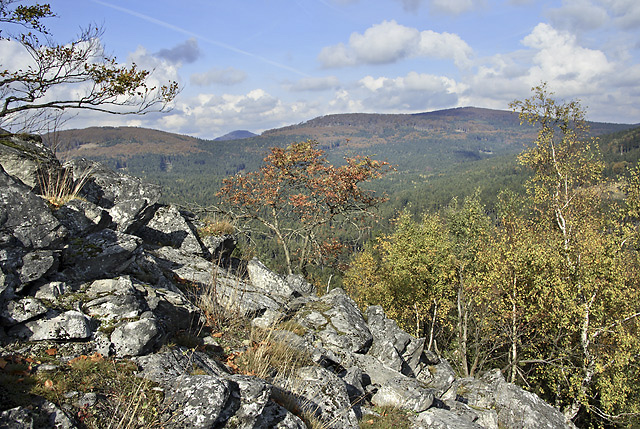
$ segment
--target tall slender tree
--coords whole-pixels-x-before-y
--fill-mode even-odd
[[[590,415],[599,414],[601,393],[599,380],[605,379],[622,355],[630,356],[622,351],[630,347],[638,352],[636,341],[631,341],[630,333],[636,331],[639,313],[637,306],[628,304],[637,301],[637,289],[625,279],[622,238],[610,232],[615,230],[604,204],[605,200],[601,191],[603,163],[599,160],[597,148],[592,138],[588,137],[588,126],[583,109],[577,101],[560,103],[553,99],[546,84],[533,88],[533,97],[522,101],[516,101],[510,106],[519,113],[522,121],[538,127],[538,136],[534,145],[520,156],[521,163],[533,169],[534,174],[528,185],[538,220],[536,234],[550,249],[552,271],[545,273],[549,283],[546,292],[549,300],[556,305],[550,313],[549,337],[541,360],[544,383],[549,389],[555,388],[555,397],[568,418],[577,419],[580,413]],[[617,399],[624,400],[624,395],[619,395]]]

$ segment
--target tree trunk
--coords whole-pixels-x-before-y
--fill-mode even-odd
[[[460,363],[463,375],[468,378],[469,374],[469,371],[467,359],[467,340],[468,318],[465,302],[462,269],[459,276],[459,283],[457,300],[458,322],[458,339],[459,343],[458,348]]]
[[[511,354],[510,358],[511,368],[509,380],[513,384],[515,381],[517,370],[516,366],[517,364],[517,320],[516,309],[517,311],[516,302],[516,291],[517,279],[515,275],[513,279],[512,296],[512,304],[511,327]]]
[[[574,399],[571,405],[564,410],[564,416],[570,419],[575,419],[583,404],[583,398],[587,398],[587,388],[591,385],[596,368],[596,360],[590,349],[590,339],[589,335],[590,317],[590,309],[596,297],[596,292],[589,301],[584,303],[584,310],[583,319],[580,332],[580,341],[582,349],[583,367],[583,376],[579,387],[580,397]]]
[[[282,246],[285,257],[288,273],[289,275],[293,274],[291,261],[289,249],[284,237],[281,232],[279,226],[277,219],[276,210],[273,206],[272,208],[274,223],[270,227],[274,232],[279,240]]]
[[[430,330],[429,341],[428,345],[427,350],[431,351],[434,341],[434,333],[436,321],[437,311],[437,301],[434,297],[433,315],[432,317]]]

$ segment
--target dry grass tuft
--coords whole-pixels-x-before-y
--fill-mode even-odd
[[[80,174],[78,179],[74,180],[72,168],[64,168],[61,170],[56,171],[49,169],[39,175],[39,183],[42,197],[47,200],[52,207],[58,209],[70,201],[79,198],[79,193],[90,178],[93,172],[93,168],[89,168]]]
[[[211,236],[229,235],[234,234],[235,228],[231,221],[225,218],[219,218],[216,216],[210,216],[202,220],[204,226],[198,229],[198,233],[200,237]]]
[[[274,330],[253,327],[250,337],[250,345],[245,351],[233,354],[228,357],[227,362],[232,364],[238,371],[244,374],[256,376],[263,379],[270,380],[276,378],[289,378],[293,377],[297,369],[305,366],[314,365],[309,353],[292,347],[284,342],[274,337]]]

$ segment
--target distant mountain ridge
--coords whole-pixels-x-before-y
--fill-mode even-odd
[[[301,123],[267,131],[247,138],[206,140],[143,128],[114,127],[61,131],[54,135],[61,147],[72,148],[65,155],[99,160],[112,167],[163,185],[167,198],[206,205],[212,202],[223,178],[241,171],[251,171],[258,168],[270,147],[284,147],[292,143],[310,139],[318,141],[331,163],[340,164],[345,156],[368,155],[396,166],[397,172],[373,185],[390,194],[405,195],[398,205],[415,200],[415,194],[426,200],[436,201],[421,190],[428,186],[440,194],[456,192],[460,195],[488,180],[493,180],[494,184],[485,188],[488,194],[521,173],[512,168],[505,171],[506,163],[536,139],[537,129],[526,124],[522,125],[514,112],[468,107],[416,114],[372,114],[358,113],[327,115]],[[592,135],[602,135],[628,130],[633,125],[591,122]],[[463,184],[447,178],[457,178],[466,173],[468,183]],[[229,137],[242,136],[241,132],[231,132]],[[479,168],[489,168],[487,162],[493,166],[479,174]]]
[[[246,130],[236,130],[216,138],[215,137],[214,141],[225,141],[236,140],[254,137],[258,135],[256,134]]]

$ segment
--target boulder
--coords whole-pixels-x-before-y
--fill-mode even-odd
[[[0,315],[5,326],[11,326],[31,320],[45,315],[49,309],[38,299],[30,297],[27,297],[22,299],[8,302],[6,308],[2,311]]]
[[[63,273],[72,279],[86,280],[119,276],[135,259],[142,242],[140,238],[117,231],[104,229],[84,237],[73,238],[62,250],[62,261]]]
[[[47,171],[51,171],[56,173],[62,169],[60,163],[51,150],[43,144],[41,136],[22,134],[5,134],[0,137],[0,165],[4,171],[31,189],[37,188],[47,175]]]
[[[371,345],[373,339],[362,314],[355,304],[342,289],[333,289],[331,292],[316,300],[311,300],[299,309],[292,319],[310,331],[305,335],[315,346],[332,351],[336,356],[340,356],[342,366],[350,366],[350,355],[354,353],[365,353]]]
[[[88,201],[81,199],[73,199],[54,211],[54,215],[60,222],[69,231],[71,236],[80,237],[88,235],[101,229],[107,228],[111,225],[112,221],[111,217],[106,210]]]
[[[200,241],[194,231],[193,227],[182,215],[178,209],[172,206],[166,207],[159,207],[150,221],[140,228],[136,234],[141,237],[147,242],[157,245],[164,246],[170,246],[179,249],[183,252],[191,254],[202,255],[204,254]]]
[[[68,415],[54,404],[45,400],[41,400],[29,407],[18,407],[0,412],[0,428],[25,429],[74,429],[78,427]]]
[[[300,295],[285,278],[271,271],[263,264],[254,257],[247,265],[247,271],[251,282],[256,291],[272,296],[274,295],[286,299],[290,299]]]
[[[124,323],[116,327],[111,335],[110,339],[114,346],[115,352],[118,357],[124,357],[137,356],[147,354],[154,350],[160,338],[161,332],[153,318],[144,318],[139,320]]]
[[[434,401],[434,390],[427,388],[420,383],[416,383],[414,379],[409,378],[402,376],[398,376],[386,381],[379,389],[371,399],[372,404],[383,407],[385,406],[406,409],[418,413],[426,410],[431,407]]]
[[[116,230],[120,232],[133,233],[141,226],[147,223],[154,213],[154,209],[161,195],[161,191],[159,186],[146,183],[137,178],[116,172],[101,164],[83,159],[75,159],[64,165],[73,170],[74,180],[82,180],[89,176],[79,194],[88,201],[107,210],[115,225]]]
[[[25,254],[22,258],[22,266],[20,272],[20,281],[24,284],[28,284],[40,279],[50,272],[57,270],[58,262],[57,254],[50,250],[36,250]]]
[[[63,341],[88,340],[93,334],[96,324],[86,315],[76,310],[70,310],[57,315],[55,311],[49,311],[45,318],[31,321],[17,325],[10,329],[9,333],[23,340],[38,341],[44,340]]]
[[[30,188],[23,184],[16,181],[4,171],[0,169],[0,213],[0,245],[11,246],[19,246],[29,249],[40,249],[51,248],[60,243],[68,235],[68,231],[52,214],[50,209],[45,200],[31,192]]]
[[[297,370],[293,379],[287,380],[275,380],[279,388],[293,395],[293,399],[297,398],[297,407],[317,417],[322,423],[322,427],[339,429],[346,428],[358,428],[358,422],[355,412],[351,406],[345,384],[339,377],[327,369],[313,366],[314,367],[304,367]]]
[[[453,400],[460,401],[474,408],[497,410],[498,427],[515,428],[575,428],[572,422],[567,420],[561,412],[545,402],[536,395],[521,388],[511,383],[506,382],[500,370],[496,369],[488,372],[480,379],[465,378],[456,381],[450,390],[443,398],[447,402]]]
[[[216,427],[223,412],[230,396],[229,382],[214,376],[206,375],[180,375],[174,379],[165,396],[169,412],[173,417],[168,426],[174,428],[189,428],[200,429]]]
[[[412,428],[417,429],[489,429],[463,416],[459,415],[450,411],[438,408],[433,408],[420,413],[413,421]]]
[[[381,306],[370,306],[366,312],[368,326],[374,339],[372,347],[369,353],[377,357],[388,366],[401,372],[406,375],[415,376],[420,370],[420,364],[425,342],[424,338],[418,339],[400,329],[395,321],[387,318]]]
[[[207,252],[208,256],[211,260],[216,262],[218,261],[223,262],[228,260],[236,246],[236,238],[232,235],[224,234],[226,235],[206,235],[200,239]]]

